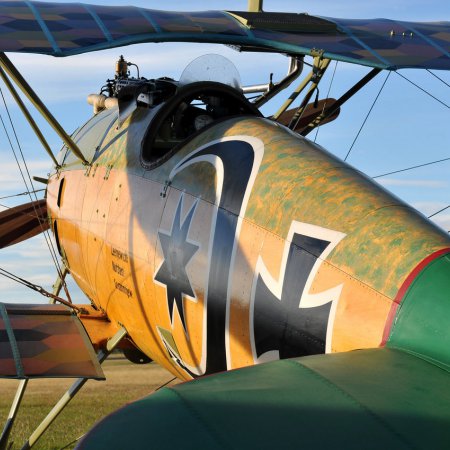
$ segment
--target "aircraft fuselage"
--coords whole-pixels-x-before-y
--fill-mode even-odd
[[[421,261],[450,247],[448,235],[368,178],[313,143],[267,119],[249,115],[221,120],[180,143],[163,158],[152,160],[142,143],[156,113],[150,109],[139,109],[119,127],[116,110],[100,112],[77,131],[73,137],[92,165],[86,169],[64,150],[60,155],[66,166],[51,176],[48,187],[48,208],[61,253],[78,285],[96,307],[105,312],[111,321],[122,324],[139,349],[183,379],[281,358],[380,346],[387,337],[399,302],[399,290]]]

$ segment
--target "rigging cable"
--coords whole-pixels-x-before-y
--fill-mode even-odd
[[[13,123],[12,118],[9,112],[4,95],[3,96],[3,91],[0,86],[0,92],[9,120],[11,127],[13,131],[18,148],[21,155],[22,159],[26,172],[28,176],[28,180],[33,190],[30,190],[24,177],[22,169],[20,165],[13,146],[9,136],[8,139],[21,175],[25,185],[29,193],[30,200],[33,201],[32,193],[34,193],[34,200],[37,201],[38,199],[36,194],[36,190],[34,187],[32,180],[21,146]],[[2,123],[6,134],[8,135],[5,124],[2,118]]]
[[[156,392],[161,389],[165,387],[172,382],[176,380],[177,377],[174,377],[170,379],[159,386],[160,387],[155,388],[153,392]]]
[[[415,169],[443,162],[450,161],[449,157],[417,165],[398,170],[385,173],[374,176],[371,178],[379,178],[390,175],[399,173],[404,172]],[[442,101],[438,99],[424,89],[419,86],[398,72],[395,72],[400,76],[425,93],[430,96],[437,101],[448,108],[450,107]],[[426,69],[429,73],[437,78],[446,85],[449,86],[446,82],[432,72],[430,70]]]
[[[45,191],[45,189],[38,189],[38,190],[22,192],[23,193],[14,194],[6,196],[0,197],[0,200],[2,200],[16,197],[21,196],[28,195],[32,193],[35,194],[39,192]],[[4,207],[9,209],[12,208],[12,207],[1,205],[0,206],[4,206]]]
[[[359,136],[371,113],[389,77],[391,73],[390,71],[389,71],[380,89],[371,106],[363,122],[348,151],[344,159],[345,162],[348,158]]]
[[[444,84],[448,87],[450,87],[450,84],[449,84],[430,70],[428,69],[425,70],[428,72]]]
[[[82,434],[82,435],[78,437],[72,441],[66,444],[62,447],[59,448],[59,450],[65,450],[72,446],[79,441],[86,435],[84,434]]]
[[[1,86],[0,87],[0,92],[15,138],[18,148],[20,152],[25,169],[32,189],[29,188],[21,167],[5,124],[3,118],[0,113],[0,119],[1,121],[15,159],[26,188],[30,192],[29,196],[31,201],[34,201],[31,192],[35,191],[31,176],[16,132]],[[55,250],[48,231],[43,230],[43,234],[52,259],[59,277],[62,281],[63,287],[68,299],[70,300],[70,295],[68,291],[67,285],[62,275],[62,272],[58,262]],[[35,211],[36,217],[38,216],[36,207],[33,203],[33,207]],[[36,201],[38,200],[36,193],[34,196]]]
[[[407,78],[403,75],[396,71],[397,76],[398,75],[416,87],[438,102],[448,108],[450,108],[450,106],[433,95],[426,90]]]
[[[334,79],[338,63],[338,62],[336,59],[332,76],[328,90],[325,98],[328,99]],[[314,139],[314,142],[316,142],[318,135],[319,130],[321,126],[320,123],[318,127],[317,127]],[[326,101],[322,109],[322,113],[325,111],[326,105]]]
[[[37,292],[46,297],[51,298],[78,312],[82,312],[83,309],[74,305],[66,300],[63,299],[45,290],[43,287],[33,283],[18,276],[10,272],[5,269],[0,267],[0,274],[7,278],[17,282]]]
[[[447,161],[450,161],[450,157],[446,158],[418,165],[413,166],[406,168],[390,172],[377,175],[372,177],[373,178],[380,178],[385,176],[403,172],[431,165]]]
[[[23,163],[27,173],[29,182],[32,188],[30,189],[26,180],[15,151],[10,137],[5,124],[3,118],[0,113],[0,119],[7,137],[21,176],[26,188],[29,193],[30,200],[33,201],[33,196],[32,198],[31,192],[35,191],[28,168],[18,138],[17,134],[15,130],[9,110],[7,106],[3,91],[0,85],[0,92],[13,132],[14,133],[17,145],[21,154]],[[57,263],[56,254],[50,241],[49,243],[49,236],[44,232],[45,239],[49,248],[53,261],[58,272],[60,274],[59,264]],[[33,206],[35,210],[36,218],[38,215],[35,206]],[[39,200],[38,199],[35,193],[35,200]]]
[[[430,218],[431,218],[444,211],[450,208],[450,205],[449,205],[445,207],[432,214],[429,216],[427,217]]]

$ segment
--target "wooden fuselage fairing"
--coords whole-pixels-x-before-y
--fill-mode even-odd
[[[448,235],[364,175],[315,144],[266,118],[247,116],[229,118],[209,126],[179,144],[161,159],[151,161],[151,149],[143,149],[144,135],[158,111],[140,108],[119,127],[117,110],[106,110],[94,116],[73,135],[91,166],[82,166],[65,147],[58,156],[65,166],[50,176],[47,195],[48,210],[61,254],[73,277],[95,307],[104,312],[113,324],[122,324],[137,347],[182,379],[285,357],[380,346],[389,333],[405,284],[421,261],[450,247]]]

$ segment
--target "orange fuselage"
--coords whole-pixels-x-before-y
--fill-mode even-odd
[[[75,162],[70,153],[59,155],[66,160],[64,169],[51,175],[47,197],[49,213],[63,258],[78,285],[96,307],[106,313],[111,322],[123,325],[138,348],[182,379],[285,357],[379,346],[388,332],[400,289],[410,273],[424,258],[450,245],[447,235],[371,180],[317,146],[280,125],[259,117],[242,117],[219,122],[194,136],[149,170],[141,160],[141,143],[152,117],[152,111],[138,111],[119,128],[114,111],[102,111],[76,133],[75,140],[92,164],[88,169]]]

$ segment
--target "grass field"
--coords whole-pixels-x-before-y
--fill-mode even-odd
[[[135,365],[130,363],[122,357],[113,356],[102,365],[107,381],[89,381],[76,396],[33,448],[38,449],[53,450],[65,448],[72,449],[76,444],[64,447],[85,433],[99,419],[123,405],[146,395],[174,377],[169,372],[154,363],[143,365]],[[44,379],[42,380],[30,380],[18,415],[13,429],[11,439],[14,443],[12,449],[20,449],[31,433],[50,410],[58,399],[73,382],[73,379]],[[18,384],[17,380],[0,380],[0,427],[2,428],[9,411]]]

